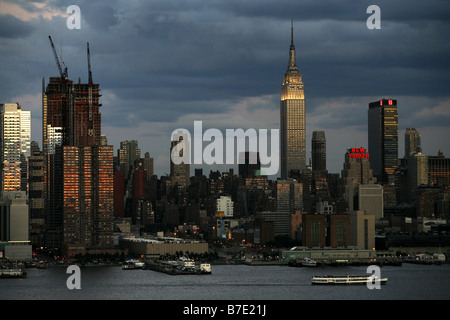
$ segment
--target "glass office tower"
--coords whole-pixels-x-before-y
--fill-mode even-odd
[[[368,140],[370,159],[370,163],[373,170],[373,174],[380,182],[384,183],[393,182],[394,178],[394,172],[398,165],[398,119],[397,100],[391,100],[383,99],[369,104],[368,117]]]

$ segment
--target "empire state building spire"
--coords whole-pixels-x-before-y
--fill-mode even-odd
[[[296,63],[296,59],[294,42],[293,37],[293,18],[291,18],[291,40],[290,51],[289,60],[288,71],[292,69],[298,70]]]
[[[293,37],[293,20],[291,20],[291,42],[289,54],[289,62],[288,67],[284,75],[281,90],[280,115],[280,134],[281,178],[284,179],[298,176],[306,168],[306,130],[305,105],[304,86],[302,80],[302,76],[297,67],[295,53],[296,55]]]

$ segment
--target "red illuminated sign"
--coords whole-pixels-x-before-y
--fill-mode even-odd
[[[369,158],[369,154],[367,153],[365,148],[351,148],[351,153],[349,153],[349,157],[352,158]]]
[[[393,105],[393,100],[388,100],[388,104],[391,105]]]

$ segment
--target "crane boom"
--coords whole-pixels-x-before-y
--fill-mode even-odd
[[[67,66],[65,69],[63,73],[62,69],[61,64],[60,65],[59,59],[57,55],[55,47],[52,40],[51,36],[49,36],[49,38],[51,45],[55,60],[57,64],[57,65],[61,78],[63,78],[67,77]]]
[[[90,60],[90,56],[89,41],[87,44],[87,51],[88,67],[88,72],[89,84],[92,84],[93,83],[92,78],[91,65]]]
[[[53,52],[55,60],[57,64],[57,65],[61,78],[63,77],[63,74],[61,66],[57,55],[56,50],[53,43],[51,36],[49,36],[49,38]]]

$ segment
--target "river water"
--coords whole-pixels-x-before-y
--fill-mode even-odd
[[[388,282],[379,289],[369,289],[366,285],[354,286],[311,286],[311,276],[316,275],[326,275],[367,274],[367,267],[346,266],[342,267],[334,267],[300,268],[285,266],[214,265],[212,265],[212,275],[169,275],[149,270],[123,270],[119,267],[81,267],[81,289],[68,289],[67,281],[71,274],[65,272],[67,268],[27,269],[28,277],[23,279],[0,279],[0,300],[7,300],[374,300],[450,300],[450,265],[427,265],[403,264],[403,266],[385,266],[380,268],[381,276],[388,278]]]

